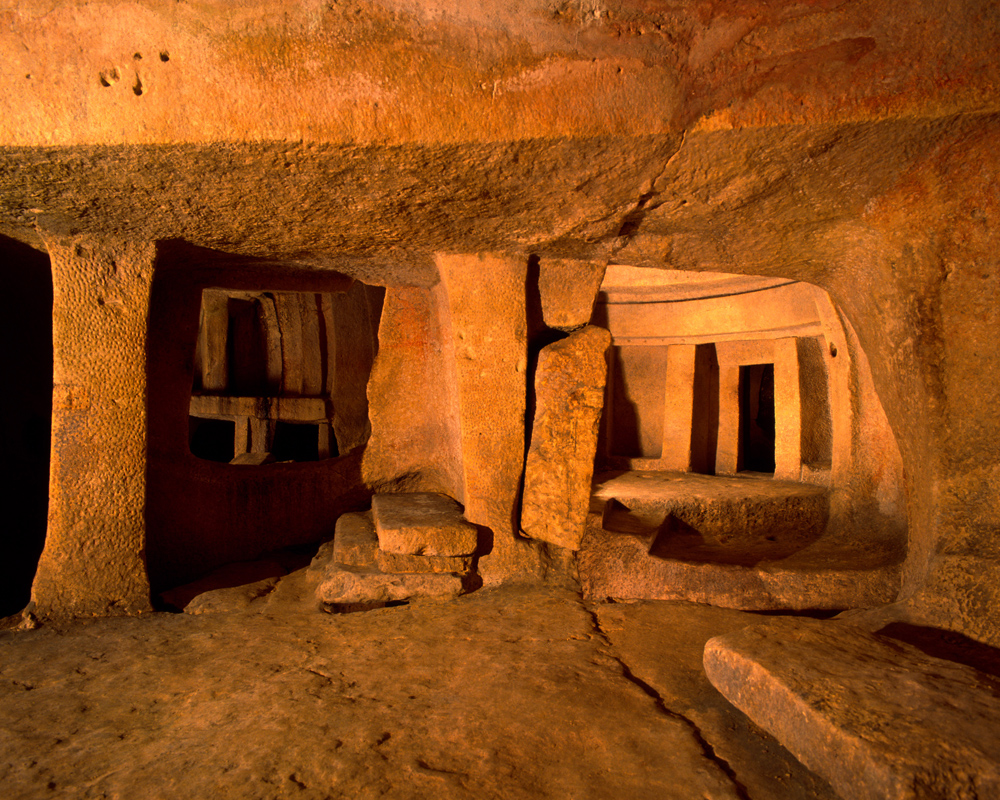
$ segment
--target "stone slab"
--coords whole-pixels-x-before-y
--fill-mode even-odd
[[[445,598],[459,596],[464,590],[462,576],[449,573],[414,573],[398,574],[384,573],[376,567],[340,567],[334,566],[326,571],[324,578],[317,588],[316,596],[319,601],[330,604],[371,604],[433,597]]]
[[[758,625],[711,639],[706,645],[703,662],[709,679],[727,699],[773,735],[810,769],[825,777],[846,800],[939,800],[1000,797],[1000,681],[964,665],[927,656],[917,648],[840,623],[801,619],[777,627]]]
[[[378,550],[378,540],[370,512],[366,513],[344,513],[337,519],[333,544],[333,562],[339,566],[367,567],[375,564],[376,551]]]
[[[603,329],[589,326],[541,349],[535,379],[536,405],[527,460],[520,527],[527,536],[574,550],[578,549],[583,536],[589,504],[600,417],[603,406],[607,368],[605,354],[611,342],[610,332]]]
[[[380,549],[388,554],[435,556],[469,556],[475,552],[477,543],[477,528],[463,518],[460,505],[448,496],[432,493],[376,494],[372,500],[372,511]]]
[[[387,553],[380,549],[372,512],[346,513],[337,520],[333,561],[339,566],[376,566],[384,573],[468,573],[472,566],[472,556],[416,556]]]
[[[643,534],[641,518],[631,523],[635,529],[626,532],[604,530],[600,514],[591,514],[577,560],[584,597],[595,600],[682,600],[741,610],[790,610],[841,609],[874,606],[894,601],[900,589],[901,562],[890,553],[880,554],[866,551],[864,547],[820,540],[792,553],[758,547],[706,545],[699,537],[680,535],[668,546],[658,539],[657,528]],[[779,548],[782,542],[766,544]]]

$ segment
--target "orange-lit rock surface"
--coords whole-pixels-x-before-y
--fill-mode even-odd
[[[233,562],[331,537],[340,514],[366,511],[374,493],[437,492],[456,500],[477,531],[474,567],[483,582],[574,581],[583,561],[519,533],[539,353],[564,333],[589,323],[609,330],[612,342],[597,467],[738,474],[762,440],[774,439],[756,468],[828,492],[828,528],[797,555],[834,582],[847,579],[833,553],[887,554],[857,624],[903,623],[948,630],[988,647],[1000,644],[1000,419],[997,415],[1000,186],[1000,13],[991,1],[779,0],[438,2],[434,0],[67,3],[22,0],[0,4],[0,264],[7,275],[39,269],[25,245],[48,259],[54,296],[50,320],[43,291],[29,303],[52,325],[53,405],[31,401],[50,429],[48,525],[18,521],[9,537],[43,550],[33,581],[33,613],[43,619],[143,612],[157,594]],[[205,401],[196,382],[211,340],[236,352],[244,328],[265,342],[277,384]],[[241,317],[240,294],[301,293],[321,300],[260,303]],[[191,449],[199,427],[222,453],[213,461]],[[29,601],[24,574],[6,610],[14,613]],[[712,578],[713,597],[732,600],[739,586]],[[11,506],[30,494],[12,480],[3,501]],[[47,348],[27,340],[15,344],[47,364]],[[284,437],[303,447],[288,459],[275,443]],[[10,400],[0,418],[31,417]],[[205,291],[228,306],[201,310]],[[22,442],[16,421],[3,440]]]

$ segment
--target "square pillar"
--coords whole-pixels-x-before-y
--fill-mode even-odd
[[[719,422],[716,457],[716,475],[735,475],[739,469],[740,433],[740,366],[738,362],[722,363],[723,357],[720,352],[719,385]]]
[[[528,258],[487,255],[439,254],[436,258],[445,292],[454,344],[466,520],[488,528],[493,534],[493,552],[480,562],[480,571],[487,582],[505,572],[517,570],[516,511],[525,456],[525,433],[527,342],[525,291]]]
[[[785,338],[774,341],[775,400],[775,479],[799,481],[801,477],[801,402],[797,339]]]
[[[660,469],[686,471],[691,468],[691,451],[694,410],[695,357],[696,345],[678,344],[667,346],[667,358],[663,420],[663,442]]]
[[[147,325],[155,252],[153,244],[107,243],[84,237],[52,238],[47,243],[52,266],[54,294],[53,315],[54,376],[49,505],[47,537],[31,593],[39,617],[134,613],[151,610],[145,562],[146,436],[146,359]]]

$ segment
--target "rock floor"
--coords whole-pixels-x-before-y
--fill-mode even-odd
[[[334,616],[310,609],[297,572],[266,599],[229,612],[107,619],[0,634],[0,783],[5,798],[241,798],[641,798],[789,800],[835,797],[829,787],[724,700],[708,682],[700,664],[705,640],[761,620],[750,614],[677,602],[589,605],[570,589],[506,587],[444,602],[430,602]]]

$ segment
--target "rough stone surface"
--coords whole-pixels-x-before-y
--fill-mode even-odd
[[[359,513],[348,513],[338,519],[334,545],[333,560],[338,566],[375,566],[384,573],[467,573],[472,567],[472,556],[419,556],[388,553],[380,549],[372,512]]]
[[[411,286],[387,288],[379,330],[379,347],[368,388],[372,436],[363,453],[362,472],[365,481],[377,491],[415,491],[440,492],[460,499],[464,493],[455,366],[450,330],[450,315],[443,297],[443,288],[439,285],[431,289]]]
[[[591,486],[607,368],[604,356],[612,338],[606,330],[589,326],[546,347],[540,352],[535,377],[535,411],[525,471],[525,482],[521,514],[521,530],[530,537],[574,550],[579,548],[590,503]]]
[[[464,590],[462,576],[448,573],[384,573],[377,567],[333,567],[325,571],[315,595],[320,602],[341,605],[375,604],[396,601],[405,601],[417,598],[446,598],[459,596]]]
[[[754,626],[709,640],[705,650],[705,669],[710,680],[730,701],[786,745],[805,764],[827,779],[846,800],[938,800],[1000,796],[1000,681],[966,666],[927,656],[915,648],[838,623],[800,620],[779,627]]]
[[[85,236],[57,238],[48,242],[54,287],[53,328],[54,347],[50,496],[46,540],[31,593],[39,616],[143,612],[150,609],[150,589],[144,560],[146,473],[139,465],[145,460],[147,420],[145,352],[154,255],[152,245],[113,245]]]
[[[539,292],[544,322],[550,327],[562,330],[572,330],[580,328],[591,321],[595,300],[605,274],[606,263],[552,258],[544,258],[539,265]]]
[[[517,327],[524,314],[516,293],[528,254],[667,270],[728,271],[810,282],[827,289],[857,332],[904,464],[910,540],[898,613],[1000,644],[1000,416],[981,411],[994,405],[1000,365],[993,343],[998,324],[1000,96],[1000,17],[992,0],[920,0],[902,7],[884,1],[609,3],[485,0],[470,5],[411,0],[272,2],[175,4],[154,0],[79,5],[26,0],[4,6],[0,28],[5,104],[0,130],[0,232],[41,249],[71,234],[118,243],[188,242],[202,259],[211,252],[233,257],[225,272],[243,276],[250,262],[343,273],[382,285],[431,287],[442,271],[457,353],[434,360],[430,342],[414,372],[448,361],[459,375],[461,464],[455,464],[456,442],[415,479],[424,490],[433,479],[470,509],[470,519],[497,534],[483,567],[498,578],[543,572],[538,550],[517,539],[512,527],[523,457]],[[142,482],[175,461],[152,440],[161,415],[149,413],[150,449],[142,448],[140,373],[166,362],[129,344],[129,367],[106,378],[132,385],[97,415],[129,417],[113,469],[62,469],[53,459],[53,528],[87,533],[82,560],[55,534],[38,576],[35,601],[87,614],[143,607],[142,508],[152,529],[176,494],[142,505]],[[108,301],[98,286],[111,263],[81,258],[78,271],[89,305],[63,309],[57,292],[55,315],[81,312],[96,340],[118,349],[120,327],[141,330],[133,310]],[[404,482],[419,465],[416,446],[383,471],[376,477]],[[250,486],[255,517],[266,517],[274,490]],[[383,441],[390,446],[401,419],[382,413]],[[183,416],[168,402],[164,417],[183,440]],[[58,380],[58,403],[86,403]],[[94,548],[123,544],[111,559],[90,558]],[[483,478],[499,440],[502,468]],[[234,557],[217,542],[205,558]],[[168,361],[183,374],[190,351]],[[200,491],[219,493],[207,471]],[[406,358],[397,352],[384,375]],[[461,475],[467,488],[440,477]]]
[[[378,539],[370,513],[349,512],[340,516],[336,523],[335,535],[332,546],[332,558],[334,563],[340,566],[353,566],[364,567],[373,565],[378,547]]]
[[[475,552],[477,543],[476,527],[464,519],[460,506],[452,499],[444,495],[429,493],[410,493],[406,494],[375,495],[372,501],[372,513],[380,549],[390,554],[445,556],[467,556]]]
[[[899,593],[904,552],[898,538],[872,534],[867,540],[825,527],[826,491],[821,487],[763,479],[704,476],[691,474],[634,472],[618,475],[608,474],[595,481],[594,508],[602,511],[588,516],[586,535],[579,556],[579,573],[585,595],[592,598],[639,599],[682,599],[747,610],[858,608],[893,602]]]
[[[836,610],[891,603],[900,591],[900,562],[879,560],[885,553],[870,553],[856,547],[821,543],[787,558],[767,559],[752,551],[711,549],[689,559],[678,553],[667,558],[651,555],[652,537],[603,530],[600,515],[589,515],[587,529],[579,555],[579,572],[585,596],[594,599],[634,600],[641,599],[685,600],[741,610]]]
[[[447,603],[422,603],[355,614],[321,615],[286,588],[301,574],[285,577],[262,610],[195,616],[180,614],[108,619],[18,633],[0,631],[0,781],[6,797],[28,800],[53,797],[262,798],[428,798],[538,800],[633,798],[640,800],[759,798],[763,800],[833,800],[828,789],[708,687],[697,659],[706,638],[752,621],[747,615],[689,606],[614,606],[598,609],[611,641],[604,639],[575,592],[484,590]],[[629,664],[645,686],[625,676]]]
[[[822,487],[794,482],[773,480],[769,478],[710,476],[681,472],[630,471],[623,474],[613,473],[600,474],[595,479],[593,496],[596,501],[615,501],[611,508],[623,507],[655,529],[671,514],[686,524],[698,538],[698,545],[719,547],[738,546],[765,549],[770,546],[776,549],[772,556],[801,549],[827,533],[828,507],[828,492]]]

